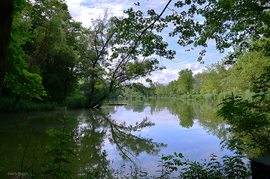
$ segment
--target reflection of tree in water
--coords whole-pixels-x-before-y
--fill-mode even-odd
[[[202,101],[185,100],[173,99],[160,98],[158,99],[149,99],[144,102],[151,105],[146,106],[151,108],[150,109],[151,114],[155,113],[159,113],[164,110],[168,110],[172,114],[178,116],[180,122],[179,123],[182,127],[186,127],[188,128],[193,126],[194,120],[198,120],[200,124],[206,131],[206,132],[215,136],[222,140],[227,140],[228,136],[230,135],[226,129],[226,123],[219,117],[217,117],[216,112],[218,108],[218,103]],[[131,105],[127,107],[132,110],[133,106]]]
[[[184,101],[193,108],[194,113],[194,118],[198,120],[200,124],[208,134],[211,134],[218,137],[221,140],[226,139],[227,135],[226,124],[222,119],[216,115],[216,112],[218,108],[218,104],[217,103],[201,101]]]
[[[153,104],[149,107],[151,107],[151,112],[159,112],[166,109],[173,115],[177,115],[180,121],[180,123],[179,123],[182,127],[186,127],[188,128],[193,126],[195,118],[196,119],[197,119],[201,125],[207,132],[208,133],[216,136],[221,140],[225,139],[226,141],[227,137],[226,124],[221,118],[216,116],[216,110],[218,109],[217,104],[217,103],[201,101],[184,100],[166,99],[159,99],[155,100],[150,100],[146,102]]]
[[[151,105],[151,113],[155,112],[159,112],[163,110],[169,110],[170,113],[174,115],[177,115],[180,121],[180,125],[188,128],[193,126],[193,122],[194,116],[193,106],[184,102],[180,100],[168,99],[159,99],[157,100],[153,100],[150,102],[154,105]]]
[[[146,118],[140,123],[138,123],[134,126],[126,126],[125,123],[119,124],[114,120],[110,120],[110,122],[108,118],[107,119],[110,123],[110,131],[109,140],[111,144],[116,144],[118,152],[120,150],[120,154],[124,160],[128,159],[131,160],[130,156],[136,157],[140,155],[140,153],[145,152],[150,155],[158,155],[159,151],[160,151],[160,147],[165,147],[168,145],[161,143],[153,142],[152,139],[142,138],[144,137],[138,136],[137,136],[131,133],[132,132],[138,131],[146,127],[149,127],[155,125]]]
[[[168,145],[161,143],[153,142],[152,139],[148,139],[143,137],[134,135],[133,132],[139,131],[146,127],[154,126],[154,123],[150,122],[147,118],[143,119],[141,123],[136,123],[136,125],[131,125],[127,126],[126,123],[120,123],[115,120],[111,119],[110,115],[101,110],[102,111],[95,111],[89,110],[83,113],[78,119],[81,121],[80,126],[74,133],[76,140],[76,149],[78,154],[79,161],[73,166],[80,167],[77,171],[90,171],[97,170],[105,171],[103,170],[109,171],[110,160],[106,159],[107,151],[103,150],[104,145],[107,137],[111,145],[116,145],[116,149],[119,151],[119,155],[125,160],[133,161],[135,157],[139,156],[143,152],[152,155],[158,155],[162,147],[166,147]]]
[[[199,121],[200,123],[207,132],[209,134],[211,134],[218,137],[221,140],[223,140],[227,138],[227,134],[228,132],[226,129],[226,124],[221,117],[219,117],[216,115],[216,111],[209,109],[206,108],[202,106],[202,113],[200,119],[199,117]]]
[[[133,112],[143,112],[145,108],[145,101],[143,100],[138,100],[134,101],[130,100],[129,99],[128,104],[130,104],[123,107],[127,110],[133,110]]]
[[[102,151],[102,146],[104,146],[104,141],[106,137],[106,124],[98,115],[94,114],[89,110],[89,111],[85,113],[78,117],[79,121],[80,119],[80,124],[78,129],[74,132],[75,139],[77,147],[76,149],[76,153],[79,153],[78,157],[79,161],[74,165],[79,167],[78,171],[89,171],[90,169],[94,169],[101,170],[104,164],[108,166],[110,161],[106,161],[106,159],[104,159],[104,155],[107,153]]]
[[[183,127],[184,127],[188,128],[193,126],[194,122],[193,123],[194,117],[194,113],[193,106],[189,104],[183,102],[179,102],[175,104],[175,106],[174,111],[173,111],[175,115],[178,115],[180,121],[180,125]]]

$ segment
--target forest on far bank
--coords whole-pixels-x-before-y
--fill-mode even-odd
[[[183,96],[192,95],[203,95],[212,93],[217,95],[221,93],[235,94],[246,94],[246,96],[251,96],[253,89],[253,83],[263,74],[268,72],[270,64],[270,57],[264,55],[263,49],[258,51],[247,51],[242,55],[237,58],[236,63],[232,64],[226,64],[226,58],[221,60],[216,63],[209,64],[199,73],[195,74],[189,69],[184,69],[179,71],[177,80],[170,81],[168,85],[164,85],[157,82],[150,83],[150,87],[145,87],[140,83],[134,84],[132,88],[126,89],[122,92],[122,97],[137,96],[174,96],[185,95]],[[252,42],[253,45],[262,46],[261,42]]]

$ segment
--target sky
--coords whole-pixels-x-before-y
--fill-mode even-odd
[[[162,84],[166,84],[173,80],[177,80],[179,71],[187,68],[192,70],[193,74],[197,74],[203,70],[207,64],[215,63],[225,57],[226,53],[220,54],[218,50],[215,49],[215,43],[210,41],[208,45],[206,56],[204,58],[205,64],[200,64],[197,60],[199,53],[203,48],[199,47],[190,52],[185,51],[189,48],[179,46],[177,43],[178,36],[174,37],[169,37],[167,32],[170,32],[170,26],[167,30],[162,32],[162,35],[165,41],[169,42],[169,49],[176,50],[176,55],[174,60],[170,60],[163,58],[158,57],[159,63],[167,68],[161,71],[157,71],[153,72],[149,78],[154,82],[158,82]],[[166,0],[66,0],[68,5],[69,10],[73,18],[77,21],[81,22],[84,27],[91,27],[91,19],[95,19],[102,16],[107,9],[111,16],[123,16],[123,11],[131,7],[135,9],[139,7],[134,7],[134,3],[140,2],[140,10],[145,12],[149,9],[154,9],[157,13],[161,13],[161,12],[166,5],[168,1]],[[174,0],[170,3],[169,8],[174,8],[173,5],[177,0]],[[139,81],[146,85],[145,79],[140,79]],[[167,9],[164,14],[169,13],[169,10]],[[203,20],[202,18],[197,20]]]

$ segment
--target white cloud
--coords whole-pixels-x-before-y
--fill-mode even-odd
[[[198,69],[194,71],[193,70],[193,75],[195,75],[199,73],[202,73],[205,68],[201,68],[199,69]]]
[[[88,28],[91,24],[91,19],[95,19],[103,15],[106,9],[107,10],[108,10],[110,16],[123,16],[123,10],[127,9],[133,5],[133,1],[124,0],[110,1],[106,0],[100,1],[91,0],[93,1],[87,0],[67,0],[67,4],[70,12],[73,18],[77,21],[82,22],[83,26]]]
[[[187,68],[193,71],[198,70],[200,68],[200,64],[197,62],[195,63],[190,63],[186,64],[186,68]]]
[[[175,70],[169,69],[165,69],[161,71],[158,71],[152,72],[152,76],[148,77],[154,82],[165,83],[169,83],[170,81],[175,80],[178,78],[178,72],[181,70],[173,69]]]

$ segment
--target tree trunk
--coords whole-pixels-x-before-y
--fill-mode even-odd
[[[8,50],[10,37],[12,22],[13,21],[12,14],[14,10],[14,0],[1,0],[0,5],[0,97],[1,95],[2,89],[5,77]]]

